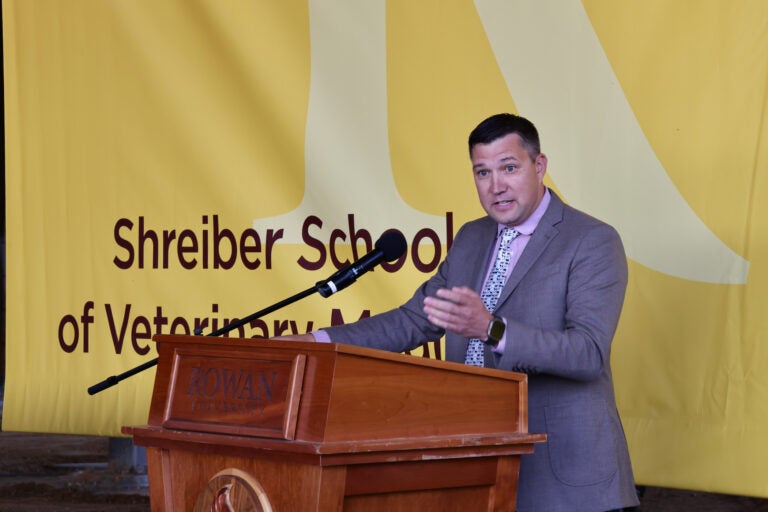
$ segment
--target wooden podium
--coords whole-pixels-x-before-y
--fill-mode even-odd
[[[146,446],[152,511],[272,511],[276,512],[335,511],[515,511],[520,455],[533,452],[534,443],[545,441],[546,435],[527,433],[527,376],[346,345],[314,343],[157,335],[159,359],[147,427],[123,427],[137,445]]]

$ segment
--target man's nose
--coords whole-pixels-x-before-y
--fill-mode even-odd
[[[493,172],[491,176],[491,191],[496,194],[497,194],[506,190],[506,182],[501,174],[497,172]]]

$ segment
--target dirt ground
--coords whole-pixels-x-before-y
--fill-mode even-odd
[[[0,512],[150,512],[146,475],[119,468],[109,462],[109,438],[85,436],[0,432]],[[644,489],[641,512],[768,512],[768,500],[652,487]],[[2,405],[0,400],[0,418]]]
[[[146,512],[150,510],[146,475],[134,474],[109,467],[109,439],[101,437],[0,432],[0,508],[0,512],[101,512],[109,510],[115,512]]]

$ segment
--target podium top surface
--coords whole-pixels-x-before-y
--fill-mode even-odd
[[[500,379],[516,381],[528,380],[524,374],[480,367],[423,357],[346,344],[336,343],[289,341],[258,338],[228,338],[200,336],[174,335],[161,335],[153,336],[153,340],[157,343],[192,344],[215,347],[223,347],[244,348],[257,350],[262,349],[269,349],[290,352],[315,353],[321,354],[332,353],[404,363],[419,367],[428,367],[468,374],[489,376]]]

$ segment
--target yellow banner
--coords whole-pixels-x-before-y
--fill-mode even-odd
[[[350,288],[325,300],[317,294],[254,321],[231,335],[271,336],[345,322],[399,305],[437,267],[459,225],[482,214],[472,183],[466,144],[467,133],[482,118],[501,111],[519,112],[537,123],[550,164],[548,182],[566,201],[618,227],[630,258],[630,286],[612,357],[618,397],[638,483],[766,496],[768,405],[768,327],[766,106],[768,102],[768,4],[762,0],[644,1],[577,0],[416,2],[405,0],[214,1],[8,0],[2,2],[6,131],[7,292],[7,361],[3,429],[117,435],[122,425],[145,423],[154,374],[151,368],[91,397],[87,387],[155,358],[151,335],[213,330],[302,291],[368,251],[381,233],[392,227],[404,232],[410,247],[404,260],[372,272]]]

